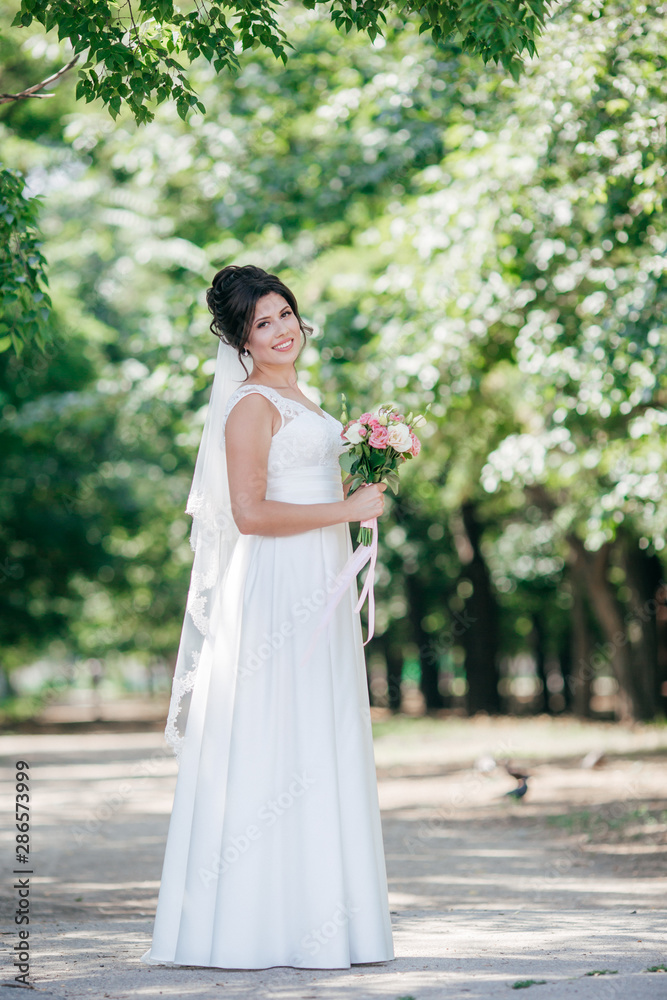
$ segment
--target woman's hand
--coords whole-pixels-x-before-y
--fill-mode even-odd
[[[381,515],[384,510],[384,500],[383,493],[387,487],[386,483],[363,484],[342,502],[346,509],[345,521],[359,522],[372,519]]]

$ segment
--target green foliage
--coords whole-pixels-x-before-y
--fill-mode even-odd
[[[405,413],[432,404],[418,462],[406,464],[380,533],[376,628],[377,644],[396,642],[417,677],[421,648],[461,690],[466,682],[459,619],[475,586],[459,510],[472,503],[482,526],[480,548],[500,610],[500,651],[505,659],[534,651],[538,625],[552,661],[568,647],[572,598],[571,539],[577,537],[591,554],[620,540],[652,559],[663,560],[667,538],[665,250],[667,243],[664,161],[667,25],[656,4],[583,1],[557,10],[520,84],[418,28],[417,18],[391,18],[371,46],[363,33],[340,33],[317,9],[285,8],[283,25],[295,53],[283,68],[262,45],[247,51],[231,84],[221,89],[215,67],[201,63],[190,70],[193,86],[210,111],[183,119],[166,99],[142,129],[126,114],[112,124],[103,108],[73,104],[63,87],[52,100],[9,108],[1,139],[37,190],[49,191],[41,218],[62,342],[44,373],[31,353],[1,370],[0,427],[8,457],[0,545],[3,654],[17,664],[56,637],[78,656],[132,651],[147,659],[174,655],[189,569],[185,503],[209,389],[214,348],[202,295],[214,270],[230,262],[260,264],[290,283],[315,331],[300,360],[300,377],[336,415],[342,391],[355,413],[391,399]],[[621,564],[612,560],[608,581],[616,605],[629,615],[632,597]],[[590,612],[591,641],[602,637]]]
[[[79,71],[76,97],[85,101],[101,99],[115,118],[125,105],[140,124],[155,117],[148,103],[173,100],[182,119],[193,109],[206,110],[190,84],[187,64],[201,58],[211,64],[218,73],[240,69],[239,52],[261,46],[285,63],[292,44],[278,21],[278,11],[286,5],[279,0],[232,0],[228,3],[197,4],[183,12],[167,0],[140,0],[109,3],[104,0],[23,0],[12,24],[27,28],[35,20],[71,43],[75,53],[85,53],[86,63]],[[335,27],[349,33],[353,28],[366,33],[372,41],[384,32],[388,15],[406,20],[415,17],[436,42],[457,37],[463,50],[503,64],[516,79],[521,71],[523,53],[535,54],[535,41],[545,21],[552,0],[469,0],[423,3],[408,2],[390,3],[377,0],[305,0],[303,7],[317,12],[325,6]]]
[[[25,342],[33,342],[43,348],[49,334],[50,299],[46,289],[45,259],[41,251],[42,243],[37,225],[38,199],[25,196],[25,180],[17,171],[0,165],[0,354],[11,346],[20,354]]]
[[[284,61],[286,57],[286,39],[275,18],[274,4],[267,0],[258,3],[239,0],[231,4],[210,4],[182,13],[168,0],[140,0],[133,8],[131,0],[118,4],[95,0],[83,5],[69,0],[24,0],[12,24],[28,27],[35,18],[48,31],[56,29],[59,39],[70,41],[75,53],[86,53],[86,64],[80,69],[76,97],[88,102],[100,98],[115,118],[125,104],[139,123],[149,121],[155,116],[146,103],[153,100],[158,104],[172,98],[182,119],[193,106],[204,110],[189,82],[181,57],[190,62],[201,57],[213,65],[217,73],[238,68],[237,41],[242,50],[262,44]]]
[[[520,0],[516,2],[500,0],[450,0],[446,3],[407,0],[400,5],[412,11],[418,11],[423,20],[420,31],[430,31],[435,41],[442,41],[452,36],[460,37],[463,50],[482,57],[484,63],[494,60],[509,71],[515,80],[519,79],[523,65],[522,54],[526,51],[530,57],[536,54],[535,41],[543,27],[550,8],[554,4],[549,0]]]
[[[86,58],[77,71],[76,99],[89,103],[99,98],[115,120],[125,107],[140,124],[154,120],[155,106],[172,100],[182,120],[193,110],[205,113],[206,109],[192,85],[190,66],[198,60],[207,61],[217,73],[237,73],[241,67],[240,54],[250,49],[263,48],[285,63],[292,43],[278,21],[281,0],[237,0],[223,4],[212,2],[180,10],[169,0],[141,0],[109,3],[105,0],[22,0],[12,26],[26,30],[36,21]],[[354,28],[374,40],[386,30],[387,14],[403,23],[416,19],[439,43],[457,38],[462,49],[502,64],[517,78],[522,65],[522,53],[535,54],[534,42],[544,23],[550,0],[463,0],[459,3],[389,3],[378,0],[337,0],[333,4],[307,0],[302,6],[318,15],[324,5],[337,29],[348,33]],[[2,304],[8,305],[12,340],[17,350],[27,338],[34,337],[39,344],[47,331],[48,301],[44,287],[44,263],[34,234],[37,202],[20,198],[18,175],[2,174],[0,195],[6,206],[4,214],[2,275],[4,297]],[[0,329],[0,345],[11,342],[4,337]]]

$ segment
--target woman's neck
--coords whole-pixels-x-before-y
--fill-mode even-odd
[[[272,388],[279,389],[287,389],[298,390],[298,376],[296,371],[293,367],[287,376],[280,370],[273,372],[269,369],[264,369],[253,366],[252,380]]]

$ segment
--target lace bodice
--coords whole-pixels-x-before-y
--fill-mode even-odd
[[[297,469],[319,467],[334,470],[340,478],[339,457],[345,449],[341,436],[343,424],[330,414],[319,415],[304,404],[286,397],[271,387],[258,384],[241,386],[233,392],[228,401],[223,420],[223,431],[232,408],[242,397],[253,392],[261,393],[275,405],[281,416],[281,427],[273,436],[268,459],[267,471],[269,480],[279,478],[282,473]]]

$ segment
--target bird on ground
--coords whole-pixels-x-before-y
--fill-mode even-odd
[[[524,797],[528,789],[527,780],[527,776],[523,776],[517,785],[517,787],[505,793],[504,792],[504,797],[510,797],[519,800]]]

